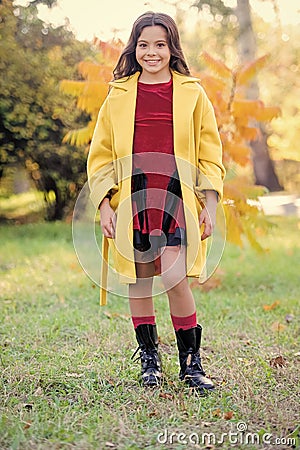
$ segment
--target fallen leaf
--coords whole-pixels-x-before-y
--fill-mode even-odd
[[[229,420],[232,419],[233,415],[234,415],[233,411],[228,411],[224,413],[224,418],[225,420]]]
[[[32,422],[26,422],[23,428],[24,430],[30,428],[32,424]]]
[[[221,410],[222,409],[218,408],[212,412],[213,416],[216,417],[220,417],[221,415]]]
[[[269,311],[275,309],[278,305],[279,307],[280,301],[279,302],[278,300],[274,302],[270,305],[263,305],[263,309],[266,311]]]
[[[281,355],[276,357],[275,357],[271,359],[269,363],[271,367],[275,368],[282,367],[286,366],[287,363],[285,359]]]
[[[160,398],[169,399],[169,400],[173,400],[173,395],[168,393],[163,392],[162,391],[159,395]]]
[[[121,314],[114,312],[115,313],[110,313],[106,311],[103,313],[107,318],[111,319],[112,318],[120,318],[128,320],[131,316],[128,314]]]
[[[279,322],[274,322],[271,326],[271,330],[275,332],[280,332],[284,330],[287,327]]]

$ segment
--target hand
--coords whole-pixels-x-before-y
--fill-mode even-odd
[[[216,222],[216,217],[217,199],[215,191],[206,191],[206,206],[202,210],[200,214],[199,222],[200,226],[204,225],[204,230],[201,236],[201,240],[205,240],[207,238],[212,235]]]
[[[104,198],[100,205],[100,223],[103,234],[105,237],[114,239],[115,238],[116,216],[114,211],[111,207],[107,198]]]
[[[200,226],[204,224],[204,230],[201,236],[201,240],[205,240],[207,238],[212,235],[215,226],[216,220],[216,213],[213,211],[209,211],[207,207],[206,207],[201,211],[199,220]]]

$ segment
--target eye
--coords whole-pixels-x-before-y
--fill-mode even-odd
[[[146,46],[146,44],[144,43],[140,43],[139,42],[138,47],[143,48],[147,47]]]
[[[166,44],[162,42],[163,43],[159,43],[157,44],[159,48],[165,47],[166,45]]]

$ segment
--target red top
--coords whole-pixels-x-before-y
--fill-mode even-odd
[[[137,213],[136,203],[133,200],[133,229],[139,230],[143,233],[157,236],[161,236],[162,225],[167,189],[171,177],[176,170],[176,164],[174,155],[173,140],[173,113],[172,108],[173,88],[172,79],[168,83],[147,84],[138,81],[138,86],[135,119],[135,127],[133,147],[133,173],[138,169],[146,175],[146,200],[143,224],[141,225]],[[169,229],[169,233],[174,233],[176,228],[185,228],[182,202],[178,202],[178,206],[171,222]]]

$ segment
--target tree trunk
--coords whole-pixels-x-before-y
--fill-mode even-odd
[[[262,124],[258,124],[261,132],[261,135],[259,139],[250,143],[252,150],[252,156],[255,180],[256,184],[265,186],[271,191],[277,191],[282,189],[274,169],[274,164],[270,157],[267,141],[268,136]],[[253,31],[249,0],[237,0],[236,14],[239,24],[239,34],[238,47],[241,63],[252,61],[256,58],[256,42],[255,35]],[[259,87],[256,79],[254,79],[249,88],[248,93],[248,99],[259,99]]]

